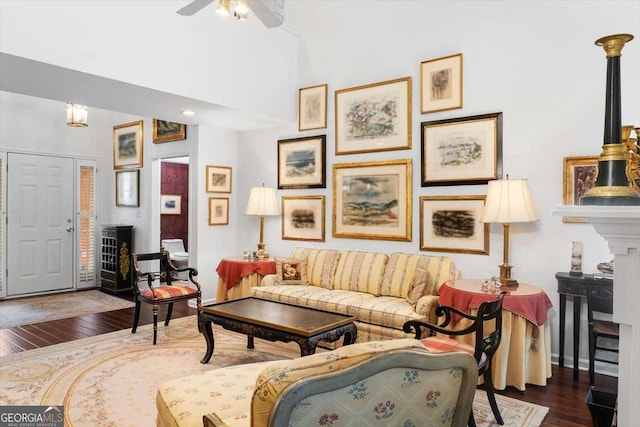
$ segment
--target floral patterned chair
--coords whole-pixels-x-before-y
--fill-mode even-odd
[[[464,352],[430,353],[418,339],[399,339],[355,344],[331,351],[296,359],[225,367],[193,376],[176,379],[160,386],[157,394],[158,426],[241,426],[263,427],[272,426],[374,426],[384,425],[413,426],[466,426],[476,387],[477,365],[473,357]]]

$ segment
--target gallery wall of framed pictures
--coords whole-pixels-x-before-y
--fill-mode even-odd
[[[402,155],[402,150],[414,150],[412,130],[412,76],[408,76],[377,82],[368,82],[334,91],[334,124],[333,141],[324,134],[278,140],[278,190],[326,188],[326,181],[323,176],[327,158],[325,152],[332,143],[335,156],[331,169],[331,204],[325,207],[323,194],[282,195],[282,240],[324,241],[324,232],[317,229],[319,223],[324,228],[324,209],[330,209],[332,237],[338,238],[412,241],[412,213],[414,196],[419,202],[420,250],[489,255],[489,225],[478,222],[483,212],[485,195],[462,195],[432,196],[413,193],[412,155]],[[502,177],[502,112],[446,118],[421,122],[420,157],[420,192],[429,191],[427,187],[450,187],[459,185],[482,184]],[[420,113],[424,114],[463,109],[463,54],[456,53],[422,61],[418,67],[420,82]],[[328,84],[324,83],[298,89],[298,131],[327,128],[326,120]],[[385,160],[380,161],[379,152],[389,152]]]

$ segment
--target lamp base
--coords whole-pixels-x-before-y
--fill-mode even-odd
[[[517,289],[519,285],[518,281],[514,279],[510,278],[500,278],[500,282],[501,282],[503,288],[510,289]]]

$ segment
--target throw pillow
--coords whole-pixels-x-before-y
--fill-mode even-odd
[[[429,277],[429,273],[424,269],[418,267],[415,272],[410,284],[408,293],[406,299],[411,305],[415,307],[419,299],[424,295],[429,295],[432,289],[428,289]]]
[[[276,284],[307,284],[306,267],[307,259],[305,258],[301,259],[295,258],[275,257],[276,271]]]

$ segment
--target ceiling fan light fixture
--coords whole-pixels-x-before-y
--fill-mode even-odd
[[[216,10],[217,13],[224,16],[228,16],[230,13],[230,7],[229,9],[230,4],[230,0],[219,0],[219,2],[218,6]]]
[[[236,0],[234,10],[234,17],[239,20],[245,20],[248,18],[249,12],[249,8],[247,3],[246,0]]]

